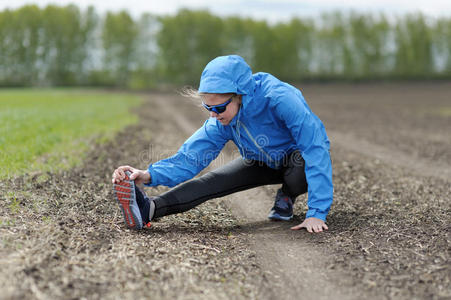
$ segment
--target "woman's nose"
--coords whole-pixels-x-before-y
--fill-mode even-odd
[[[211,117],[215,117],[215,119],[218,115],[216,112],[212,111],[210,111],[210,115]]]

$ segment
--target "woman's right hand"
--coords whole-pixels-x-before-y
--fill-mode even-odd
[[[112,183],[114,184],[118,183],[122,181],[126,178],[125,171],[127,171],[131,172],[130,179],[131,180],[135,180],[135,184],[150,183],[151,181],[150,173],[146,170],[141,170],[134,168],[130,166],[119,166],[114,172],[112,176]]]

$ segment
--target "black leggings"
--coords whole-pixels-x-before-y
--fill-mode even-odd
[[[282,168],[277,170],[269,167],[264,163],[257,161],[246,160],[238,158],[221,167],[206,174],[198,178],[185,182],[155,198],[155,207],[154,218],[182,212],[186,211],[208,200],[244,190],[264,185],[282,183],[282,191],[294,200],[299,195],[307,192],[307,185],[305,173],[305,163],[299,151],[294,151],[284,159]]]

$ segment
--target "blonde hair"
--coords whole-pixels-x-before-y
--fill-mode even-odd
[[[202,99],[202,95],[206,93],[199,93],[198,90],[190,86],[184,86],[180,92],[180,96],[181,95],[184,97],[193,99],[200,100]]]

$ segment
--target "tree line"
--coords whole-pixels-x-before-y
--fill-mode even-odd
[[[154,87],[161,84],[197,84],[202,70],[208,61],[219,55],[236,54],[243,56],[255,72],[262,71],[269,72],[286,81],[297,82],[308,80],[368,80],[391,79],[431,79],[451,77],[451,18],[432,19],[418,13],[390,19],[383,14],[335,13],[324,14],[319,18],[294,18],[287,22],[274,24],[242,17],[219,17],[206,11],[181,10],[174,16],[158,16],[145,13],[135,19],[126,11],[98,14],[93,7],[82,10],[73,5],[65,6],[48,5],[45,9],[32,4],[13,10],[0,11],[0,86],[106,86],[142,89]]]

